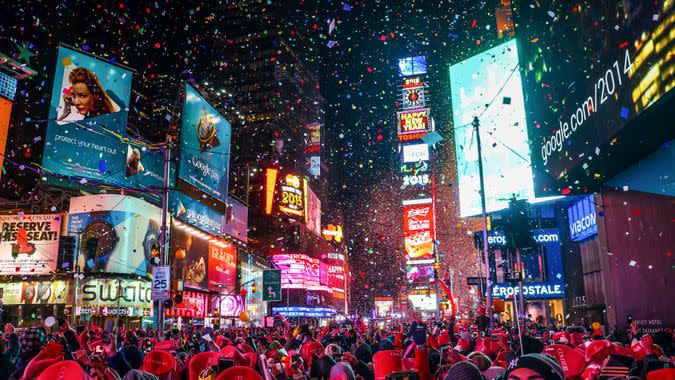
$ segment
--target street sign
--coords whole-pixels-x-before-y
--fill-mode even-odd
[[[515,272],[505,272],[505,280],[509,282],[517,282],[522,281],[521,271],[517,271]]]
[[[273,269],[263,270],[263,284],[262,288],[263,292],[263,301],[281,301],[281,270]]]
[[[480,285],[482,281],[483,286],[486,287],[486,279],[483,277],[467,277],[467,285],[472,286],[480,286]]]
[[[154,301],[163,301],[169,299],[170,291],[170,266],[153,266],[152,269],[152,274],[151,299]]]

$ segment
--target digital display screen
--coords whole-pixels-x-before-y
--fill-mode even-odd
[[[306,220],[308,189],[306,180],[298,175],[293,173],[281,173],[278,169],[268,168],[266,172],[264,201],[265,203],[265,213],[269,215],[275,214],[301,220],[304,224]],[[315,211],[312,218],[316,219]],[[320,232],[320,228],[314,229]],[[320,220],[317,221],[320,226]],[[316,203],[320,208],[320,204]]]
[[[639,159],[641,146],[650,144],[649,139],[664,131],[664,126],[630,122],[675,88],[675,73],[673,69],[673,44],[675,24],[675,4],[671,1],[640,1],[636,0],[584,1],[573,4],[551,0],[542,0],[533,4],[525,3],[514,12],[524,77],[528,123],[532,145],[531,150],[536,194],[571,194],[588,192],[586,186],[607,180],[620,168],[612,168],[616,161],[624,160],[633,154]],[[630,132],[644,141],[637,142],[616,137]]]
[[[399,59],[398,64],[398,68],[399,76],[404,76],[423,75],[427,73],[427,61],[425,56],[413,56],[415,57],[410,57]]]
[[[382,298],[381,299],[375,298],[374,302],[375,308],[375,313],[377,317],[382,318],[388,317],[392,313],[393,309],[393,304],[394,304],[392,299],[388,299]]]
[[[321,289],[320,282],[320,260],[312,258],[303,254],[295,254],[274,252],[272,256],[272,261],[281,271],[281,285],[282,289],[305,289],[316,290]]]
[[[404,219],[404,242],[407,264],[412,264],[425,262],[429,260],[434,260],[435,218],[433,204],[431,197],[425,199],[406,201],[403,202]]]
[[[434,269],[434,265],[426,265],[424,266],[411,266],[406,272],[406,278],[409,283],[422,282],[435,282]]]
[[[571,240],[574,241],[580,241],[592,236],[597,235],[598,231],[594,199],[594,195],[588,195],[570,207],[568,209],[568,220],[570,228]]]
[[[534,193],[524,103],[518,59],[518,54],[515,40],[511,40],[473,57],[451,66],[450,72],[452,107],[454,124],[460,211],[462,217],[473,216],[481,213],[480,184],[477,146],[475,132],[472,123],[474,116],[479,116],[485,189],[486,212],[491,212],[503,209],[508,207],[508,199],[514,194],[520,199],[533,199]]]
[[[401,111],[397,113],[397,122],[398,134],[400,135],[423,132],[427,132],[431,131],[431,125],[429,115],[429,108],[425,108],[423,109],[418,109]]]

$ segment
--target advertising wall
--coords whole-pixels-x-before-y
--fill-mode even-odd
[[[342,295],[343,298],[345,291],[345,278],[346,274],[345,263],[345,259],[343,254],[335,253],[329,253],[327,254],[323,254],[321,260],[321,285],[324,285],[333,292],[333,295],[339,297]]]
[[[392,313],[393,309],[393,299],[390,297],[375,297],[374,301],[376,317],[382,318],[386,318]]]
[[[598,231],[597,219],[594,198],[593,194],[586,196],[568,208],[568,219],[570,230],[571,241],[580,241],[592,236],[597,235]]]
[[[231,124],[190,85],[185,86],[185,99],[182,118],[180,163],[178,175],[179,179],[222,202],[226,202],[227,198],[230,155],[231,129]]]
[[[61,46],[58,55],[50,104],[43,159],[43,167],[47,173],[82,178],[79,184],[86,184],[89,180],[130,189],[142,189],[163,186],[163,159],[162,154],[135,143],[122,142],[127,137],[126,126],[131,91],[132,71],[85,53]],[[66,186],[78,182],[67,178],[56,181]]]
[[[435,260],[434,251],[434,245],[435,233],[433,203],[431,198],[424,198],[426,199],[403,201],[404,223],[403,227],[404,235],[404,241],[407,264],[419,264]]]
[[[70,198],[68,225],[68,234],[72,236],[79,235],[79,266],[86,272],[98,272],[132,274],[143,276],[150,272],[150,262],[153,257],[159,255],[160,209],[140,199],[128,196],[113,194],[103,194]]]
[[[216,311],[220,313],[221,317],[226,318],[238,318],[240,314],[244,311],[245,307],[245,302],[243,296],[239,295],[234,295],[222,296],[222,302],[220,295],[213,295],[210,302],[211,308],[211,314],[215,315]]]
[[[312,188],[307,187],[307,205],[306,224],[308,229],[321,236],[322,232],[321,227],[321,202],[317,195],[310,189]]]
[[[0,215],[0,274],[48,274],[56,269],[61,222],[61,214],[48,214],[20,215]]]
[[[0,289],[2,289],[2,304],[7,305],[34,304],[64,304],[72,302],[71,287],[68,281],[56,280],[54,281],[30,281],[7,283],[0,283]]]
[[[208,294],[186,291],[183,294],[183,302],[173,305],[173,307],[166,309],[165,315],[169,317],[205,318],[208,304]]]
[[[265,213],[269,215],[280,215],[300,220],[305,222],[308,189],[306,180],[298,175],[293,173],[285,173],[273,168],[267,168],[265,172],[265,191],[264,195]]]
[[[90,315],[109,316],[115,315],[138,316],[152,316],[152,301],[150,297],[151,292],[150,281],[126,279],[120,278],[113,279],[95,278],[90,278],[80,282],[79,286],[76,313],[80,316]]]
[[[398,60],[398,70],[399,76],[405,76],[422,75],[427,73],[427,62],[425,56],[416,56],[412,57],[403,58]]]
[[[215,290],[219,289],[218,285],[222,285],[231,288],[236,285],[236,256],[237,250],[234,244],[224,241],[209,241],[208,269],[208,285],[209,289]]]
[[[316,290],[321,288],[320,283],[320,261],[303,254],[283,253],[279,251],[272,251],[272,261],[281,271],[281,285],[282,289],[303,289]]]
[[[427,132],[431,131],[431,123],[430,119],[429,108],[423,108],[419,109],[414,109],[397,112],[397,126],[399,135],[414,134],[418,134],[422,132]]]
[[[208,285],[208,259],[210,254],[211,238],[208,234],[202,232],[186,224],[172,220],[171,226],[170,253],[170,260],[172,267],[172,278],[179,278],[183,280],[185,287],[189,287],[201,289],[207,289]]]
[[[519,46],[521,61],[529,70],[523,70],[529,122],[528,126],[532,143],[532,163],[537,194],[583,193],[588,186],[607,179],[623,168],[623,164],[657,148],[668,134],[672,140],[672,130],[664,129],[660,123],[644,122],[633,123],[643,112],[659,102],[674,87],[675,78],[672,74],[672,31],[675,24],[675,8],[671,2],[606,1],[600,6],[594,2],[585,2],[573,6],[552,0],[545,0],[532,7],[524,4],[514,12],[517,35],[522,37]],[[627,137],[637,136],[641,143]],[[664,110],[665,115],[672,114]]]
[[[477,215],[481,213],[480,187],[478,161],[478,154],[474,129],[471,124],[475,115],[479,115],[484,175],[486,208],[487,212],[497,211],[508,207],[508,199],[514,194],[520,199],[533,199],[534,195],[523,94],[516,41],[512,40],[449,67],[452,93],[452,105],[455,141],[460,208],[461,217]]]
[[[230,210],[227,215],[222,214],[202,203],[197,201],[190,197],[177,191],[171,191],[169,208],[177,218],[190,224],[202,230],[217,236],[226,235],[233,237],[243,242],[247,242],[248,218],[248,208],[240,202],[231,197],[227,196],[227,204]]]

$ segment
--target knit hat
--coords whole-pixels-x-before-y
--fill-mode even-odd
[[[506,370],[502,367],[498,366],[492,366],[482,373],[487,380],[492,380],[496,378],[496,377],[504,374]]]
[[[330,380],[355,380],[356,377],[352,368],[349,364],[342,362],[338,362],[331,368],[330,375]]]
[[[333,343],[330,344],[325,347],[325,351],[326,355],[333,356],[341,355],[342,354],[342,350],[337,344]]]
[[[545,380],[565,380],[565,374],[561,367],[551,359],[541,354],[529,354],[519,357],[518,357],[511,361],[507,369],[504,377],[508,378],[509,374],[517,369],[526,368],[537,372]]]
[[[24,356],[28,355],[31,356],[35,356],[46,345],[47,341],[47,337],[45,331],[42,327],[38,326],[33,326],[24,330],[20,338],[20,345],[21,355]]]
[[[522,336],[523,352],[525,354],[537,354],[541,353],[544,349],[545,345],[542,341],[536,338],[529,336],[526,335]]]
[[[488,369],[488,368],[492,366],[492,361],[488,356],[481,352],[472,352],[472,353],[468,355],[468,358],[478,367],[480,371],[484,371]]]
[[[472,363],[468,362],[458,362],[452,366],[446,375],[444,380],[486,380],[478,367]]]
[[[158,380],[159,378],[155,375],[152,374],[148,372],[145,372],[138,370],[135,369],[130,371],[121,379],[124,380]]]
[[[384,339],[380,342],[379,346],[379,350],[381,351],[390,350],[394,350],[395,348],[393,342],[388,339]]]

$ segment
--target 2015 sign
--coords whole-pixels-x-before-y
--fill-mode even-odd
[[[407,175],[403,177],[404,181],[404,186],[425,186],[429,184],[430,182],[430,178],[428,174],[425,174],[421,175]]]

